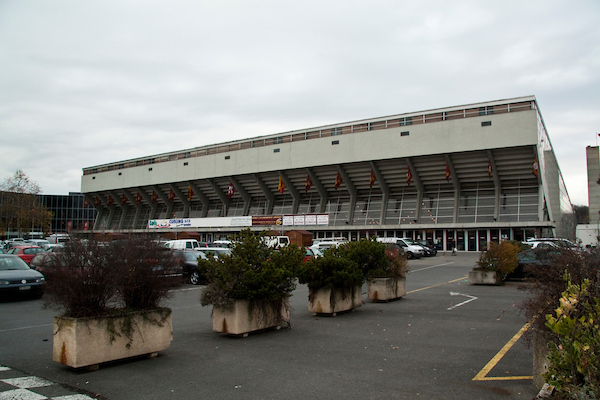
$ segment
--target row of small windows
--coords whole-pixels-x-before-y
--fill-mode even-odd
[[[288,135],[249,141],[242,141],[231,144],[209,146],[209,147],[181,153],[154,157],[142,160],[133,161],[129,163],[121,163],[99,168],[84,169],[84,175],[107,171],[182,159],[231,151],[277,144],[294,141],[318,138],[328,135],[335,136],[350,133],[404,126],[479,116],[484,116],[501,113],[530,110],[535,108],[533,101],[514,103],[492,106],[484,106],[479,108],[454,110],[416,116],[410,116],[393,119],[332,128],[307,132],[295,133]],[[484,125],[489,126],[491,122]]]

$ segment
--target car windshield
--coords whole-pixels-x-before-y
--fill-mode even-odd
[[[24,261],[20,257],[14,256],[0,256],[0,270],[26,270],[30,269]]]
[[[404,240],[407,244],[408,245],[416,245],[418,244],[414,241],[409,239],[404,239]]]

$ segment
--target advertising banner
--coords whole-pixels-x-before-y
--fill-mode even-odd
[[[254,226],[267,225],[282,225],[282,216],[280,215],[275,215],[271,216],[252,216],[252,225]]]

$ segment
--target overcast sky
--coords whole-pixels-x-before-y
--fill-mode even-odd
[[[573,204],[588,204],[585,147],[597,144],[596,132],[600,132],[600,1],[586,1],[376,1],[214,1],[191,1],[0,0],[0,181],[22,168],[48,195],[80,191],[82,168],[96,165],[219,142],[386,115],[530,95],[536,96]]]

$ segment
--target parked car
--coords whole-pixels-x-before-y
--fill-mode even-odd
[[[45,278],[40,272],[33,270],[18,256],[9,254],[0,254],[0,294],[4,297],[14,298],[20,295],[29,295],[38,298],[43,295],[45,287]]]
[[[217,240],[213,242],[214,247],[221,247],[228,248],[232,247],[233,243],[232,241],[228,240]]]
[[[29,239],[26,241],[28,245],[29,244],[41,247],[45,247],[44,246],[49,244],[49,241],[44,239]]]
[[[199,242],[195,239],[179,239],[177,240],[172,240],[165,242],[165,246],[168,248],[175,250],[181,250],[188,249],[192,250],[197,249],[201,247]]]
[[[418,241],[414,241],[423,248],[424,252],[424,256],[428,257],[437,255],[437,249],[433,244],[426,240],[416,240]]]
[[[30,268],[31,268],[45,275],[46,276],[48,269],[53,268],[56,264],[57,256],[57,252],[45,252],[43,253],[39,253],[34,256],[29,264]]]
[[[542,247],[544,246],[533,249],[527,249],[518,253],[518,265],[516,269],[507,276],[507,279],[522,279],[527,277],[527,272],[530,268],[542,265],[549,262],[554,257],[560,255],[560,249],[556,247]]]
[[[36,254],[45,252],[45,250],[38,246],[29,245],[29,246],[25,245],[16,246],[11,248],[7,253],[10,254],[17,255],[25,261],[28,266],[31,261]]]
[[[313,249],[309,247],[305,247],[305,255],[303,259],[303,262],[306,262],[312,259],[319,257],[322,253],[317,253],[318,251],[317,249]]]
[[[217,258],[221,255],[230,255],[231,253],[231,249],[224,247],[210,247],[208,248],[199,248],[198,250],[204,254],[208,257],[213,256],[211,257]]]
[[[42,247],[47,251],[45,252],[55,252],[62,251],[64,248],[64,244],[47,244]]]
[[[382,243],[394,243],[398,245],[403,248],[408,259],[418,259],[425,255],[424,249],[418,244],[414,241],[410,239],[405,238],[387,237],[381,237],[376,240]]]
[[[176,251],[176,255],[179,265],[183,268],[183,272],[184,276],[188,279],[191,284],[196,285],[206,282],[205,278],[201,275],[198,269],[198,260],[201,259],[208,260],[208,258],[203,252],[194,250],[180,250]]]
[[[310,248],[314,250],[319,250],[317,251],[323,252],[328,249],[333,247],[337,247],[342,244],[347,242],[337,241],[319,241],[321,242],[316,242],[311,245]]]

